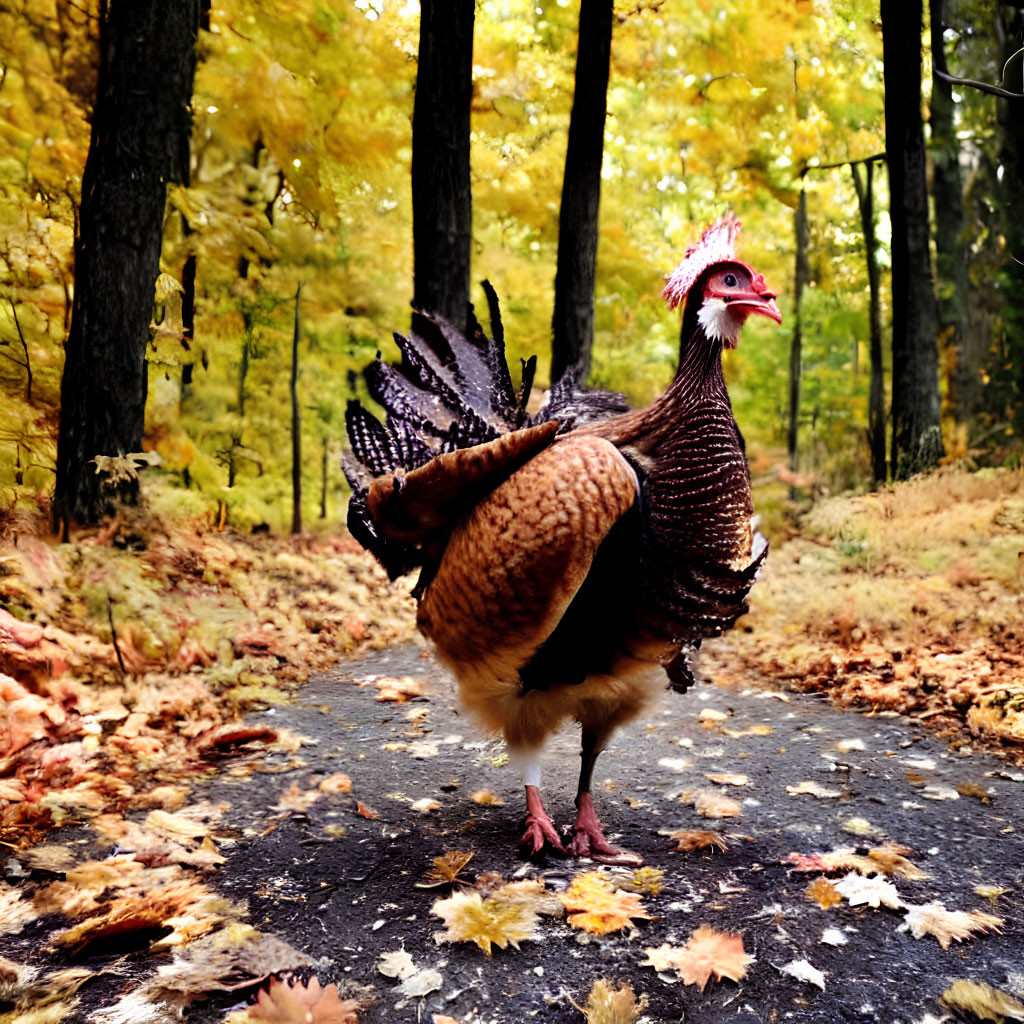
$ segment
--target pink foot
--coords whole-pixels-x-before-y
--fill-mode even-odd
[[[537,786],[526,786],[527,813],[526,827],[519,844],[521,850],[528,856],[535,856],[548,848],[561,855],[566,855],[566,850],[550,818],[543,807]]]
[[[630,851],[618,849],[610,845],[604,836],[589,793],[581,793],[577,799],[578,813],[572,832],[572,838],[568,846],[568,854],[577,857],[585,857],[602,863],[641,867],[644,861],[640,856]]]

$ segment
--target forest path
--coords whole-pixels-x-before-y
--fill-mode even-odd
[[[250,921],[314,958],[319,981],[373,985],[378,1000],[360,1022],[432,1021],[434,1014],[471,1022],[580,1024],[580,1010],[597,977],[628,981],[651,1000],[642,1021],[695,1023],[717,1021],[912,1022],[943,1018],[940,996],[956,978],[983,982],[1024,997],[1024,773],[986,753],[956,752],[906,718],[839,710],[821,697],[771,690],[737,692],[704,684],[682,698],[667,692],[646,717],[620,730],[597,765],[594,799],[612,841],[642,854],[648,866],[665,870],[661,892],[643,899],[654,920],[640,921],[635,934],[586,935],[559,919],[541,918],[540,939],[486,955],[474,944],[437,945],[433,936],[443,925],[429,910],[451,890],[415,888],[435,857],[452,850],[475,851],[464,877],[496,871],[508,878],[543,875],[550,889],[564,889],[574,874],[596,865],[553,859],[533,866],[517,858],[515,846],[524,813],[519,780],[502,759],[503,745],[480,734],[458,709],[450,675],[417,646],[403,646],[350,661],[302,686],[295,703],[248,716],[252,721],[290,729],[317,742],[298,752],[303,764],[277,774],[223,775],[199,787],[196,796],[231,804],[222,821],[239,836],[213,881],[224,895],[249,901]],[[792,872],[787,855],[887,843],[905,844],[928,880],[891,879],[906,904],[941,901],[948,910],[992,912],[1005,919],[1000,933],[974,936],[943,950],[935,938],[902,930],[904,911],[842,904],[823,911],[804,892],[820,874]],[[743,934],[744,950],[755,958],[742,982],[709,983],[703,993],[640,965],[647,947],[682,944],[703,924]],[[545,755],[545,802],[558,825],[571,819],[578,761],[577,731],[566,728]],[[438,991],[402,1002],[395,980],[377,972],[379,955],[404,948],[418,967],[436,968],[443,980]],[[692,787],[725,790],[742,805],[739,816],[708,822],[678,797]],[[298,793],[315,790],[317,780],[340,771],[351,776],[352,793],[324,795],[302,811],[283,812],[278,802],[295,782]],[[703,828],[733,837],[726,853],[678,852],[660,831]],[[377,702],[377,677],[427,679],[430,694],[402,704]],[[801,959],[824,973],[824,992],[779,970]],[[715,787],[703,773],[743,773],[748,785]],[[838,796],[790,795],[785,787],[814,782]],[[187,1014],[192,1022],[218,1019],[216,1007],[201,1002]],[[503,806],[481,806],[470,795],[486,787],[503,799]],[[991,903],[973,890],[979,884],[1011,890]],[[822,943],[826,928],[841,929],[846,945]],[[437,800],[434,811],[415,811],[413,801]],[[263,768],[285,767],[286,756],[273,755]],[[700,723],[704,708],[728,717]],[[361,817],[356,800],[380,817]]]

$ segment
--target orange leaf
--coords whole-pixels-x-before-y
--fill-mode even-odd
[[[685,984],[698,986],[701,992],[712,976],[716,982],[725,977],[738,983],[745,975],[747,966],[754,958],[744,953],[742,936],[717,932],[708,926],[704,925],[695,930],[684,947],[673,947],[665,944],[660,947],[646,949],[648,957],[640,966],[652,966],[659,971],[674,969]]]
[[[356,812],[362,817],[370,819],[376,819],[380,818],[380,814],[376,812],[358,800],[356,803]]]
[[[836,889],[834,884],[825,878],[821,877],[809,885],[804,894],[811,900],[817,903],[823,910],[842,903],[842,898]]]
[[[641,895],[616,890],[604,874],[597,872],[579,874],[574,878],[568,891],[558,896],[568,912],[568,923],[598,936],[631,927],[633,918],[654,919],[643,908]]]
[[[268,987],[259,992],[255,1006],[248,1008],[247,1015],[249,1020],[263,1022],[267,1024],[358,1024],[358,1012],[366,1004],[356,1000],[340,1000],[336,984],[321,987],[317,978],[313,976],[306,985],[297,980],[289,982],[274,978]]]

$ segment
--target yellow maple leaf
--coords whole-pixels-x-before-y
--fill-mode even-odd
[[[836,889],[834,884],[827,879],[823,877],[811,883],[805,891],[805,895],[811,900],[817,903],[823,910],[842,903],[842,898]]]
[[[492,895],[483,900],[478,892],[460,892],[434,904],[430,912],[445,922],[446,931],[438,934],[440,942],[474,942],[490,957],[492,944],[505,949],[509,944],[518,949],[519,941],[534,938],[538,914],[527,901],[505,900]]]
[[[635,1024],[649,1002],[645,993],[638,1000],[630,982],[623,982],[616,988],[607,979],[599,978],[594,983],[585,1006],[576,1006],[585,1016],[587,1024]]]
[[[630,927],[633,918],[654,919],[643,908],[642,897],[637,894],[624,892],[613,887],[607,876],[599,872],[587,872],[576,876],[567,891],[559,896],[567,911],[569,924],[593,934],[603,935]]]
[[[912,863],[905,855],[912,851],[908,847],[894,843],[889,843],[868,850],[868,857],[878,865],[877,869],[890,876],[898,876],[910,881],[924,880],[929,879],[930,875]]]
[[[941,996],[942,1004],[955,1011],[964,1010],[982,1020],[993,1021],[1001,1021],[1005,1019],[1024,1020],[1024,1005],[1009,995],[986,984],[962,979],[958,979]]]
[[[307,984],[297,980],[287,981],[273,978],[268,987],[259,991],[256,1004],[230,1015],[228,1019],[229,1024],[320,1024],[357,1024],[359,1011],[366,1006],[365,1002],[350,999],[342,1000],[334,983],[323,988],[314,976]]]
[[[725,978],[737,982],[745,976],[747,966],[755,959],[744,952],[742,936],[718,932],[704,924],[694,931],[684,947],[673,947],[665,943],[661,947],[645,949],[649,959],[642,962],[640,966],[652,966],[658,971],[675,970],[686,985],[697,985],[702,992],[709,980],[719,981]]]

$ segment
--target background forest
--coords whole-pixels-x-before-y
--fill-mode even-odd
[[[194,84],[188,184],[170,184],[149,346],[144,448],[157,452],[179,507],[242,527],[288,525],[292,497],[289,390],[295,330],[305,522],[342,520],[347,489],[339,469],[346,403],[362,386],[356,374],[379,351],[397,358],[390,333],[408,326],[413,252],[410,176],[420,5],[409,0],[220,0],[202,16]],[[878,266],[885,383],[889,388],[890,256],[880,5],[864,0],[615,0],[602,169],[591,382],[648,402],[675,369],[679,325],[658,296],[664,278],[703,226],[729,207],[745,222],[739,251],[779,290],[784,324],[753,323],[725,367],[737,418],[746,435],[761,505],[782,514],[782,499],[870,485],[880,474],[869,444],[870,335],[869,258]],[[0,13],[0,342],[0,505],[46,504],[54,482],[62,368],[74,293],[74,247],[96,90],[100,6],[92,0],[11,0]],[[1016,465],[1024,432],[1022,405],[1024,277],[1014,251],[1024,129],[1011,101],[965,85],[934,87],[929,60],[964,78],[1000,84],[1021,11],[995,0],[949,0],[942,32],[926,34],[923,112],[927,119],[945,459]],[[538,380],[548,382],[562,178],[574,90],[579,4],[564,0],[481,0],[475,7],[471,128],[473,302],[486,308],[475,282],[487,278],[501,297],[510,361],[538,354]],[[867,245],[859,195],[873,201],[876,239]],[[1005,70],[1019,91],[1020,58]]]

